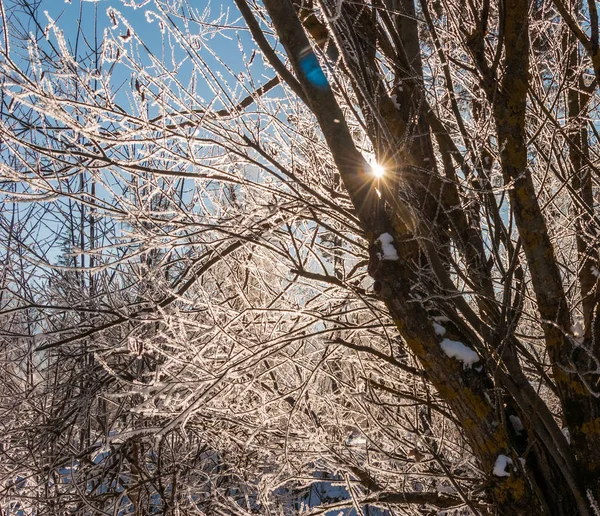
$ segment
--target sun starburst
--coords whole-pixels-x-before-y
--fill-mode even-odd
[[[380,178],[384,175],[385,171],[384,167],[377,163],[373,163],[371,166],[372,173],[374,174],[376,178]]]

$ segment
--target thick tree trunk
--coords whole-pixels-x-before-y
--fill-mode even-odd
[[[500,510],[516,514],[537,513],[538,502],[534,502],[535,496],[520,469],[516,468],[507,476],[494,476],[492,472],[499,455],[513,455],[506,430],[498,420],[494,407],[484,395],[491,383],[483,367],[479,372],[464,368],[460,362],[444,354],[440,346],[441,338],[435,333],[432,322],[427,312],[412,296],[409,289],[413,280],[405,252],[401,260],[391,261],[374,259],[376,252],[371,254],[370,272],[379,284],[379,291],[405,341],[421,362],[432,382],[457,415],[472,447],[483,468],[488,474],[493,497]],[[311,55],[310,45],[290,0],[265,0],[265,4],[294,69],[295,74],[303,88],[307,102],[319,122],[347,189],[361,219],[365,233],[373,243],[381,233],[388,232],[392,235],[397,249],[408,250],[412,247],[406,221],[396,212],[394,204],[386,212],[373,189],[373,179],[368,173],[368,165],[357,151],[329,86],[317,86],[305,77],[301,60]]]
[[[463,211],[452,161],[459,153],[444,128],[429,111],[425,100],[418,28],[413,2],[386,0],[379,14],[386,33],[376,24],[371,4],[361,2],[337,4],[323,1],[321,5],[329,24],[318,21],[312,2],[264,0],[265,5],[291,63],[302,97],[317,119],[371,246],[369,271],[402,337],[421,363],[431,381],[457,417],[485,473],[497,511],[509,514],[589,514],[584,485],[596,496],[600,447],[595,446],[599,406],[576,371],[569,372],[574,352],[569,307],[529,168],[525,119],[529,82],[528,2],[513,0],[504,3],[502,77],[500,85],[496,78],[497,69],[486,62],[484,16],[473,34],[467,35],[467,45],[480,72],[482,86],[492,106],[500,151],[501,165],[543,323],[546,341],[554,366],[553,372],[574,444],[570,448],[552,416],[521,370],[516,349],[520,345],[510,331],[510,313],[498,309],[476,214],[471,221]],[[516,408],[521,418],[529,422],[529,435],[516,438],[503,425],[506,414],[499,414],[488,395],[495,386],[487,370],[468,370],[440,350],[440,337],[433,331],[431,307],[418,302],[414,295],[421,287],[423,277],[434,278],[440,292],[455,295],[455,285],[445,269],[445,234],[451,234],[465,259],[470,280],[476,287],[477,314],[457,295],[452,305],[442,303],[443,311],[466,319],[487,341],[479,342],[467,325],[452,326],[451,338],[477,349],[499,352],[507,372],[496,371],[495,384],[507,390],[498,404]],[[365,161],[356,148],[335,97],[326,81],[318,85],[306,77],[302,61],[308,59],[319,66],[304,29],[327,54],[338,56],[359,102],[373,146],[395,174],[375,184]],[[376,70],[375,46],[397,64],[393,103]],[[499,454],[515,458],[519,452],[528,456],[525,468],[515,468],[507,478],[491,475]],[[385,231],[391,235],[400,260],[382,260],[377,237]],[[447,181],[444,185],[437,171],[428,120],[435,124]],[[423,1],[423,11],[442,63],[446,61],[443,47],[439,44],[427,5]],[[589,186],[581,174],[575,176],[573,187],[589,196]],[[589,259],[581,277],[585,292],[591,292]],[[593,302],[585,295],[586,328],[590,327]],[[522,269],[516,266],[510,272],[522,282]],[[455,116],[460,120],[459,105],[451,94]],[[574,96],[570,102],[570,110],[581,110]],[[453,91],[450,73],[445,74],[448,91]],[[480,188],[489,189],[482,170]],[[581,154],[571,156],[574,162],[581,164]],[[583,146],[584,133],[579,132],[578,143]],[[510,249],[517,261],[519,249]],[[582,465],[586,478],[576,470]]]

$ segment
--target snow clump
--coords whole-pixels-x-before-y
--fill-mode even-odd
[[[387,232],[380,235],[375,241],[376,243],[380,243],[383,253],[381,257],[382,260],[398,260],[399,257],[395,248],[393,245],[393,237]]]
[[[522,422],[518,416],[513,415],[509,415],[509,419],[513,428],[517,434],[519,434],[524,430],[524,426]]]
[[[510,476],[510,473],[506,471],[507,466],[512,465],[512,459],[506,456],[501,454],[496,460],[493,470],[493,475],[500,477],[505,477]]]
[[[464,368],[468,368],[479,361],[479,357],[476,352],[465,345],[461,342],[455,341],[445,338],[440,344],[440,346],[447,356],[454,358],[464,363]]]
[[[446,328],[443,326],[435,322],[433,324],[434,330],[437,335],[442,336],[446,333]]]

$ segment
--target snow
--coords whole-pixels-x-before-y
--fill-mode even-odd
[[[504,455],[500,454],[496,460],[493,470],[493,475],[500,477],[505,477],[510,476],[510,473],[506,471],[507,466],[512,465],[512,459]]]
[[[471,349],[462,343],[445,338],[440,344],[440,346],[447,356],[454,358],[464,363],[464,368],[472,367],[471,366],[479,361],[479,357],[476,352]]]
[[[566,439],[568,444],[570,445],[571,444],[570,433],[569,429],[566,427],[565,427],[561,429],[561,430]]]
[[[457,491],[453,486],[449,485],[445,485],[443,484],[438,482],[436,486],[436,489],[438,493],[443,494],[456,495]]]
[[[441,325],[437,323],[434,322],[433,324],[434,330],[437,335],[442,336],[446,333],[446,328]]]
[[[593,511],[595,516],[600,516],[600,506],[599,506],[597,501],[590,489],[586,489],[586,495]]]
[[[138,2],[137,4],[135,0],[123,0],[123,4],[128,7],[132,7],[133,9],[137,9],[142,7],[146,5],[146,4],[150,2],[150,0],[139,0],[139,4]],[[93,0],[96,1],[98,0]]]
[[[393,237],[388,233],[382,233],[375,241],[376,243],[380,243],[383,253],[381,259],[386,260],[398,260],[399,257],[395,248],[393,245]]]
[[[356,429],[351,431],[348,436],[346,441],[346,445],[350,447],[366,447],[366,438]]]
[[[352,447],[364,447],[366,444],[366,438],[359,436],[355,437],[351,437],[347,439],[346,444],[347,446]]]
[[[509,415],[509,419],[515,432],[519,433],[523,431],[524,430],[524,426],[520,418],[514,415]]]

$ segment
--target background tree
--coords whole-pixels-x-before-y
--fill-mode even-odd
[[[598,20],[595,3],[507,0],[493,5],[488,1],[326,0],[235,0],[235,9],[199,7],[184,0],[112,2],[105,11],[81,2],[73,38],[39,3],[0,2],[2,20],[0,150],[2,157],[2,328],[2,506],[34,514],[65,510],[93,513],[322,514],[335,509],[358,513],[419,514],[442,510],[479,514],[600,514],[600,453],[598,259]]]

